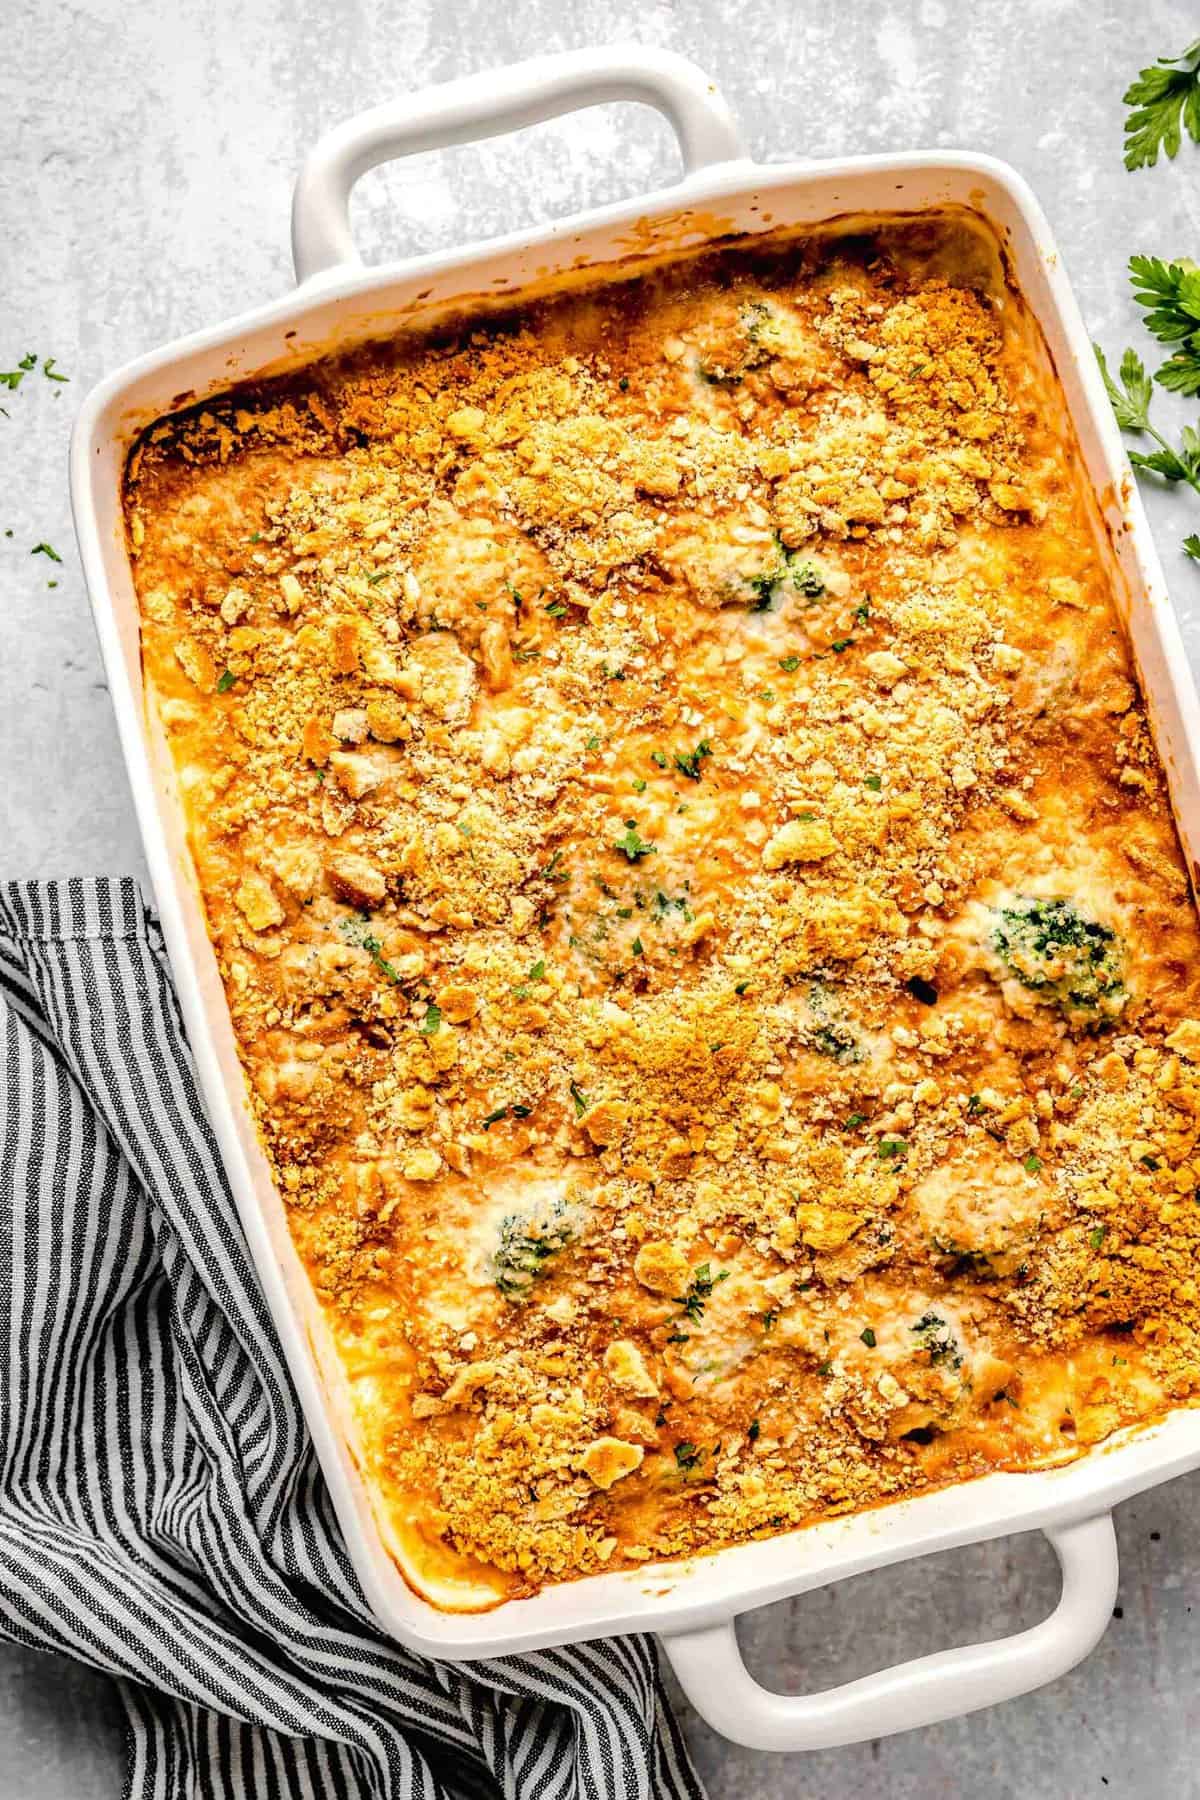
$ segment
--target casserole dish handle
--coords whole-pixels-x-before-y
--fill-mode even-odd
[[[349,196],[356,181],[371,168],[394,158],[513,131],[572,110],[619,100],[650,104],[668,119],[679,143],[686,178],[715,164],[742,160],[746,155],[732,114],[710,79],[684,56],[633,44],[541,56],[505,69],[472,75],[371,109],[335,128],[317,143],[305,161],[295,189],[292,214],[293,255],[298,281],[304,282],[340,266],[359,262],[349,222]]]
[[[1118,1559],[1111,1513],[1046,1529],[1063,1574],[1061,1594],[1055,1611],[1039,1624],[1015,1635],[926,1655],[811,1696],[792,1696],[769,1691],[756,1682],[743,1663],[732,1620],[680,1634],[661,1634],[664,1648],[686,1695],[701,1716],[723,1736],[757,1750],[793,1751],[832,1748],[932,1724],[1021,1695],[1064,1674],[1092,1650],[1109,1622],[1117,1591]]]

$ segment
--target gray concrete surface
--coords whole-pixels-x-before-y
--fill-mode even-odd
[[[550,49],[631,37],[689,52],[718,79],[738,112],[755,155],[767,160],[946,145],[980,148],[1014,161],[1042,196],[1094,334],[1114,349],[1136,333],[1122,267],[1130,250],[1200,256],[1200,149],[1185,147],[1176,165],[1129,176],[1120,165],[1121,88],[1141,63],[1181,50],[1198,31],[1194,8],[1168,0],[916,0],[806,0],[593,0],[589,5],[431,0],[8,0],[0,75],[0,368],[29,352],[56,357],[69,386],[30,376],[0,414],[0,875],[143,869],[69,525],[65,460],[70,421],[86,387],[129,356],[279,292],[290,283],[286,213],[300,156],[322,130],[353,111],[427,83]],[[689,1715],[687,1731],[715,1800],[952,1800],[1069,1800],[1103,1793],[1142,1800],[1199,1794],[1200,1636],[1192,1610],[1200,1569],[1200,1476],[1151,1493],[1121,1508],[1122,1613],[1091,1660],[1047,1692],[959,1722],[838,1753],[782,1760],[733,1750]],[[642,109],[605,108],[484,146],[424,157],[364,180],[355,210],[367,259],[451,244],[648,188],[674,167],[667,130]],[[1052,1604],[1053,1560],[1041,1540],[1021,1538],[867,1577],[744,1620],[746,1655],[765,1682],[799,1692],[929,1649],[1029,1624]],[[121,1717],[107,1682],[55,1659],[0,1645],[0,1800],[100,1800],[122,1789]],[[1190,646],[1200,664],[1200,575],[1177,550],[1183,531],[1200,528],[1200,501],[1187,495],[1153,496],[1151,509]],[[39,540],[55,545],[63,565],[29,553]]]

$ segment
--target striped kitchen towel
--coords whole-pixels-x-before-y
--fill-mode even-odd
[[[378,1635],[346,1555],[199,1100],[159,930],[130,879],[0,887],[0,1020],[5,1038],[0,1127],[0,1469],[0,1630],[27,1644],[58,1650],[113,1674],[129,1718],[132,1762],[128,1800],[385,1800],[434,1800],[502,1794],[508,1800],[702,1800],[648,1640],[628,1638],[461,1667],[419,1659]]]

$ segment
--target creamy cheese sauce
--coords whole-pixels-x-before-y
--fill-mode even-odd
[[[707,1550],[987,1472],[1057,1462],[1195,1395],[1200,1366],[1195,1268],[1200,1236],[1200,943],[1165,791],[1058,389],[1043,345],[982,232],[950,218],[699,257],[597,292],[550,299],[432,340],[396,340],[160,423],[143,438],[128,470],[127,509],[149,689],[177,759],[199,881],[264,1144],[351,1388],[359,1452],[405,1572],[443,1605],[478,1605],[596,1570]]]

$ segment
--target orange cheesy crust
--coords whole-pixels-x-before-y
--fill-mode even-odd
[[[361,1463],[412,1565],[469,1577],[493,1595],[761,1536],[988,1471],[1057,1462],[1198,1392],[1200,954],[1187,877],[1064,404],[1040,338],[980,230],[947,218],[719,251],[419,337],[398,338],[158,422],[131,456],[125,493],[148,688],[178,767],[198,876],[261,1137],[350,1386]]]

